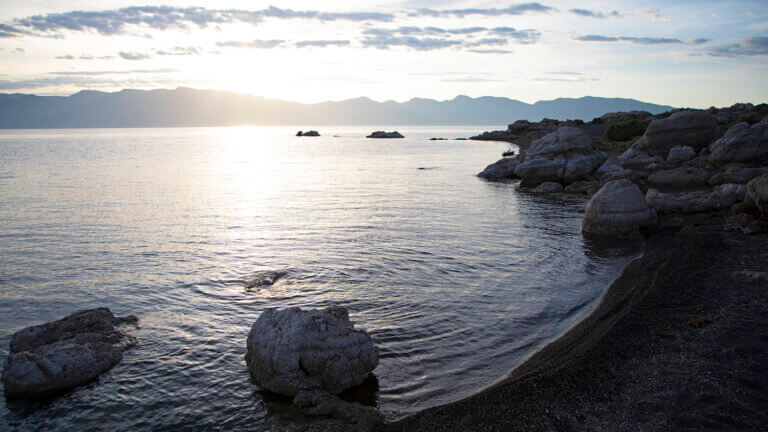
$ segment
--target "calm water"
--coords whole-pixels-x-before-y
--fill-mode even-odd
[[[404,128],[405,140],[366,140],[363,135],[377,128],[320,128],[321,138],[295,138],[295,128],[212,128],[18,131],[0,131],[0,356],[5,359],[12,333],[26,326],[56,319],[81,309],[108,305],[117,315],[134,314],[141,318],[140,345],[126,352],[124,360],[94,383],[39,404],[0,400],[0,429],[144,430],[149,429],[262,429],[265,421],[282,422],[250,381],[244,359],[246,334],[264,307],[322,307],[337,303],[347,307],[358,326],[368,329],[381,351],[376,404],[389,419],[469,395],[492,383],[532,352],[584,316],[630,258],[625,251],[592,247],[579,233],[581,199],[560,202],[516,192],[511,185],[489,183],[473,176],[509,146],[503,143],[427,140],[431,137],[465,137],[488,128]],[[248,292],[240,281],[243,276],[261,269],[287,270],[288,276],[272,287]]]

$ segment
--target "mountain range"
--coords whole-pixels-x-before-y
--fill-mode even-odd
[[[179,88],[171,90],[124,90],[116,92],[81,91],[69,96],[40,96],[28,94],[0,94],[0,128],[168,127],[187,126],[277,125],[315,126],[320,125],[504,125],[520,119],[538,121],[544,118],[590,120],[608,112],[640,110],[656,113],[667,111],[673,107],[620,98],[585,97],[574,99],[562,98],[530,104],[503,97],[483,97],[473,98],[461,95],[446,101],[418,98],[401,103],[393,101],[379,102],[364,97],[340,101],[306,104],[220,91]]]

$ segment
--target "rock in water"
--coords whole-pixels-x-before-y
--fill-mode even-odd
[[[244,279],[245,284],[247,289],[269,286],[273,285],[275,283],[286,275],[286,272],[281,271],[269,270],[255,272]]]
[[[257,385],[272,392],[292,396],[303,390],[324,390],[332,394],[337,394],[344,390],[361,384],[378,364],[378,351],[367,332],[355,329],[348,316],[347,310],[339,305],[320,310],[302,310],[297,307],[286,309],[265,309],[248,334],[246,360],[252,377]]]
[[[688,146],[697,151],[708,145],[713,139],[716,125],[715,117],[705,111],[680,111],[665,119],[651,121],[644,135],[644,150],[653,156],[666,157],[674,146]]]
[[[404,136],[397,131],[390,132],[380,131],[376,131],[365,137],[368,138],[404,138]]]
[[[122,324],[138,324],[138,319],[133,316],[117,319],[107,307],[81,311],[59,320],[25,328],[14,334],[10,344],[10,352],[3,369],[2,379],[7,397],[40,397],[75,387],[91,381],[114,366],[122,360],[122,350],[136,343],[137,339],[115,328]]]
[[[350,426],[352,430],[369,431],[374,426],[383,422],[384,418],[382,414],[373,407],[365,406],[355,402],[350,403],[343,400],[324,391],[317,390],[297,392],[293,402],[304,414],[319,416],[330,416],[341,421],[346,425]]]
[[[591,147],[592,140],[586,133],[577,128],[566,126],[546,135],[532,143],[530,148],[523,154],[521,162],[515,169],[515,174],[522,179],[527,186],[533,186],[546,182],[559,182],[567,185],[586,176],[602,165],[607,157],[601,152],[596,151]]]
[[[506,157],[488,166],[476,176],[491,180],[498,180],[516,178],[515,169],[520,162],[518,156],[511,157]]]
[[[648,206],[645,199],[638,186],[626,179],[607,182],[592,198],[587,205],[582,222],[582,229],[584,233],[624,237],[637,236],[639,229],[656,223],[656,214]]]

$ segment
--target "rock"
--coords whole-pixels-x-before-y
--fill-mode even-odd
[[[638,230],[656,223],[656,214],[648,206],[638,186],[625,179],[607,182],[590,200],[585,211],[582,223],[582,229],[583,233],[623,237],[630,237],[638,235]]]
[[[13,335],[10,345],[10,352],[4,366],[2,377],[6,395],[10,397],[25,397],[32,398],[41,397],[76,387],[88,383],[120,362],[123,350],[136,343],[137,339],[115,328],[123,324],[138,324],[138,318],[131,316],[117,319],[107,307],[77,312],[59,320],[22,329]]]
[[[432,137],[431,139],[430,137],[430,141],[440,141],[449,140],[446,138],[436,137]]]
[[[481,172],[477,176],[488,179],[493,180],[516,178],[515,169],[520,163],[518,155],[513,157],[506,157],[488,166]]]
[[[347,402],[327,392],[319,390],[302,390],[297,393],[293,402],[304,414],[316,416],[329,416],[341,421],[345,424],[351,426],[353,430],[366,431],[371,430],[374,426],[383,422],[384,418],[380,412],[372,407],[362,405],[356,402]]]
[[[728,231],[737,232],[748,235],[768,233],[768,224],[765,222],[756,218],[749,214],[736,214],[728,218],[724,228]]]
[[[583,178],[592,172],[602,164],[606,157],[602,152],[595,151],[591,145],[591,138],[580,129],[565,126],[533,142],[530,147],[521,157],[521,163],[515,168],[515,174],[523,179],[523,183],[527,185],[536,185],[548,181],[568,184]]]
[[[280,279],[284,277],[287,273],[283,271],[269,270],[256,272],[244,278],[246,288],[257,288],[261,287],[270,286],[277,282]]]
[[[398,132],[396,131],[389,132],[381,131],[376,131],[365,137],[368,138],[404,138],[404,136]]]
[[[680,167],[672,169],[657,171],[648,176],[648,183],[653,186],[662,188],[683,189],[699,188],[707,186],[710,177],[710,173],[701,169],[693,167]]]
[[[641,136],[632,146],[632,147],[619,156],[618,160],[621,165],[626,168],[644,168],[651,164],[664,162],[661,156],[653,156],[645,150],[645,138]]]
[[[316,137],[320,136],[319,132],[318,132],[314,130],[304,132],[302,131],[297,132],[296,136],[299,137]]]
[[[607,113],[600,117],[603,123],[614,123],[623,122],[631,120],[646,120],[653,117],[651,113],[646,111],[630,111],[626,112],[615,112]]]
[[[725,170],[725,171],[717,173],[709,179],[708,184],[712,187],[727,183],[746,184],[751,180],[763,174],[768,173],[768,168],[764,167],[752,168],[730,167]]]
[[[655,210],[660,214],[671,213],[681,213],[688,214],[710,212],[729,208],[735,203],[744,200],[746,193],[746,187],[743,185],[731,184],[724,184],[711,190],[677,193],[664,193],[654,189],[649,189],[646,195],[646,200],[649,206]]]
[[[553,182],[545,182],[530,191],[541,194],[546,194],[559,193],[563,192],[563,187],[561,184]]]
[[[749,281],[754,282],[768,283],[768,272],[762,271],[758,271],[743,270],[739,271],[733,272],[733,276],[739,278]]]
[[[667,158],[667,162],[674,164],[679,164],[687,161],[693,159],[697,155],[695,151],[692,147],[688,146],[675,146],[670,149],[669,154]]]
[[[650,155],[663,157],[667,156],[671,148],[677,146],[688,146],[697,151],[711,143],[715,130],[715,118],[709,113],[702,111],[679,111],[665,119],[651,121],[644,135],[644,148]]]
[[[768,174],[765,174],[750,181],[747,186],[748,195],[748,199],[753,202],[764,216],[768,215]]]
[[[599,190],[601,186],[600,182],[594,181],[577,181],[572,183],[564,188],[565,193],[582,195],[591,196]]]
[[[270,308],[264,310],[252,327],[248,336],[246,360],[254,382],[265,390],[291,396],[302,390],[323,390],[335,394],[362,383],[378,363],[378,350],[367,333],[362,330],[356,330],[350,321],[346,309],[340,306],[335,306],[320,310],[302,310],[297,307],[279,310]]]
[[[709,146],[710,154],[709,159],[713,165],[720,166],[728,164],[738,164],[765,165],[768,161],[768,122],[763,122],[757,123],[751,126],[745,122],[741,122],[728,129],[724,136],[713,143]]]

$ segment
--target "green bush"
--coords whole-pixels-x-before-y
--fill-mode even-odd
[[[607,140],[615,142],[621,142],[628,141],[636,137],[642,136],[650,123],[649,121],[627,120],[629,121],[620,122],[612,124],[607,128],[604,135]]]

